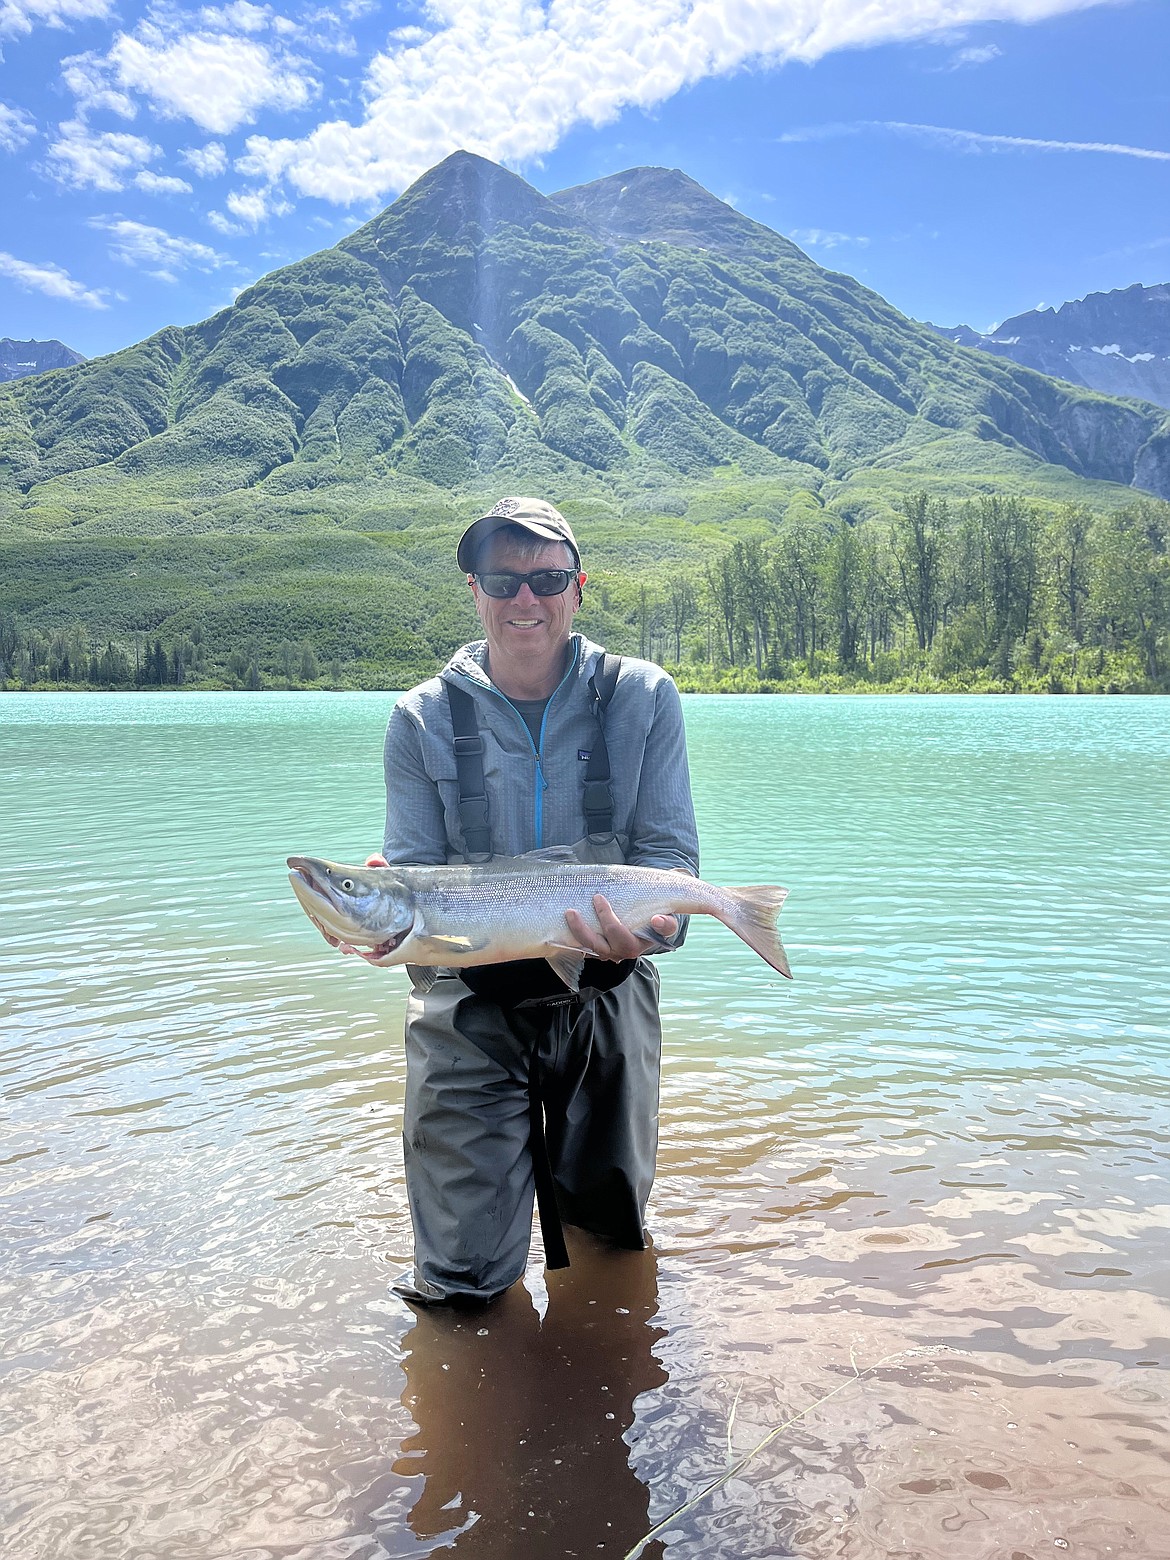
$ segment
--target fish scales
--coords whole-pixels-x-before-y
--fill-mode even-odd
[[[575,944],[564,917],[567,909],[578,910],[588,923],[598,926],[593,896],[603,894],[620,921],[651,943],[658,940],[649,925],[653,916],[708,914],[722,921],[773,967],[790,975],[775,923],[787,890],[765,884],[746,888],[719,887],[684,874],[652,868],[585,864],[542,853],[483,864],[442,867],[349,867],[313,858],[289,857],[290,881],[304,909],[327,940],[376,964],[461,967],[544,957],[571,989],[575,989],[586,952]]]

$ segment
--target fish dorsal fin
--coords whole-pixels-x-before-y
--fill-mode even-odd
[[[563,864],[568,863],[581,864],[571,846],[558,845],[532,850],[510,860],[517,863],[546,862]]]
[[[584,949],[570,945],[545,944],[543,951],[548,963],[561,981],[576,994],[580,988],[580,980],[586,956]]]

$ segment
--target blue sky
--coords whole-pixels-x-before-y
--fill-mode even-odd
[[[0,0],[0,336],[59,338],[90,356],[128,344],[167,324],[204,319],[265,271],[335,242],[459,145],[506,163],[547,193],[639,164],[677,166],[743,211],[793,238],[822,264],[854,274],[914,317],[986,328],[1011,314],[1104,289],[1170,280],[1170,10],[1161,0],[1089,5],[1060,0],[525,0],[444,0],[390,7],[366,0],[121,4],[116,0]]]

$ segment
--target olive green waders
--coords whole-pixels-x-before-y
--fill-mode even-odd
[[[405,1172],[415,1239],[414,1272],[395,1283],[395,1291],[412,1302],[489,1301],[524,1274],[531,1239],[534,1196],[533,1144],[541,1151],[531,1125],[530,1073],[533,1069],[543,1103],[548,1157],[559,1214],[566,1221],[632,1250],[645,1246],[644,1215],[655,1172],[661,1031],[658,1007],[659,972],[642,958],[622,984],[587,1001],[565,998],[507,1008],[474,993],[456,976],[443,976],[428,993],[411,992],[406,1021],[407,1084],[404,1123]]]

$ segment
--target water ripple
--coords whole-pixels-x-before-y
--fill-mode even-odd
[[[385,695],[29,696],[0,699],[0,841],[6,861],[0,977],[0,1456],[10,1473],[0,1504],[6,1546],[23,1560],[315,1560],[457,1552],[486,1560],[540,1560],[574,1551],[623,1555],[658,1521],[686,1506],[646,1554],[975,1557],[1064,1553],[1154,1560],[1170,1527],[1167,1351],[1170,1347],[1170,994],[1167,990],[1170,706],[1157,700],[687,699],[705,873],[718,882],[786,882],[785,937],[798,979],[779,982],[720,925],[697,919],[683,953],[663,962],[665,1051],[653,1252],[631,1256],[580,1245],[569,1274],[541,1274],[475,1322],[410,1316],[385,1289],[411,1252],[401,1157],[403,976],[329,956],[285,889],[282,861],[293,848],[358,859],[378,843]],[[691,1497],[769,1436],[766,1448],[695,1506]]]

